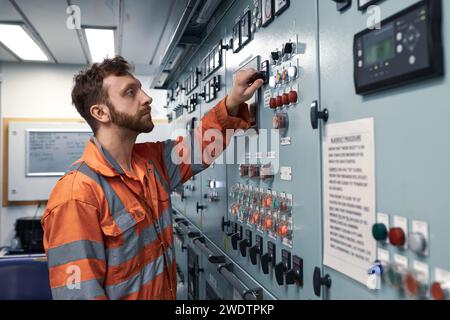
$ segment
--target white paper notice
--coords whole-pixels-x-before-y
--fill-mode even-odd
[[[371,232],[372,226],[375,222],[375,177],[374,160],[375,156],[374,149],[374,122],[372,118],[343,123],[330,124],[325,127],[325,134],[323,146],[324,196],[324,264],[366,285],[368,275],[367,272],[372,262],[376,261],[376,242],[373,238]]]

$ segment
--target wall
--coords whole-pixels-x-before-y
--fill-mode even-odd
[[[77,111],[71,104],[72,77],[84,66],[73,65],[34,64],[28,63],[10,63],[2,62],[0,66],[0,81],[1,85],[0,104],[0,113],[1,119],[14,117],[31,118],[79,118]],[[38,210],[37,206],[18,206],[12,207],[0,208],[0,247],[9,245],[14,233],[14,224],[17,218],[42,214],[44,205]],[[154,108],[152,112],[154,118],[162,117],[166,114],[161,107],[165,105],[166,95],[165,91],[155,90],[146,90],[149,95],[153,97],[153,104]],[[157,124],[153,133],[139,138],[139,141],[163,140],[171,136],[167,126],[163,124]],[[144,89],[149,88],[150,78],[145,76],[136,76],[141,80]],[[0,179],[3,179],[1,171]]]

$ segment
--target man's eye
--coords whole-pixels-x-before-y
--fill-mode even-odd
[[[127,95],[130,96],[134,96],[135,92],[133,89],[131,89],[127,91]]]

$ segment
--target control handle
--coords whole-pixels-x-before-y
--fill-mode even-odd
[[[257,256],[261,254],[260,249],[258,245],[254,245],[256,246],[251,247],[249,251],[249,253],[250,259],[252,264],[255,265],[257,264]]]
[[[323,111],[319,111],[318,102],[319,101],[314,101],[311,105],[310,118],[312,127],[314,130],[318,129],[319,125],[319,120],[321,120],[325,122],[327,122],[329,118],[329,113],[328,109],[324,109]]]
[[[321,271],[319,267],[316,267],[314,271],[313,278],[313,286],[314,292],[317,297],[321,297],[321,290],[322,286],[325,286],[326,288],[330,288],[332,284],[332,282],[331,278],[328,273],[322,277],[321,275]]]
[[[275,274],[278,285],[282,286],[283,284],[284,286],[284,275],[286,270],[284,262],[279,262],[275,267]]]
[[[268,253],[261,255],[261,266],[264,274],[268,274],[269,272],[269,264],[272,260],[272,256]]]

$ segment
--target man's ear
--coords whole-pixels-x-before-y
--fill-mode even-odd
[[[98,105],[94,105],[90,108],[90,112],[93,118],[102,123],[107,123],[111,121],[111,116],[109,108],[105,105],[103,104],[96,104]]]

